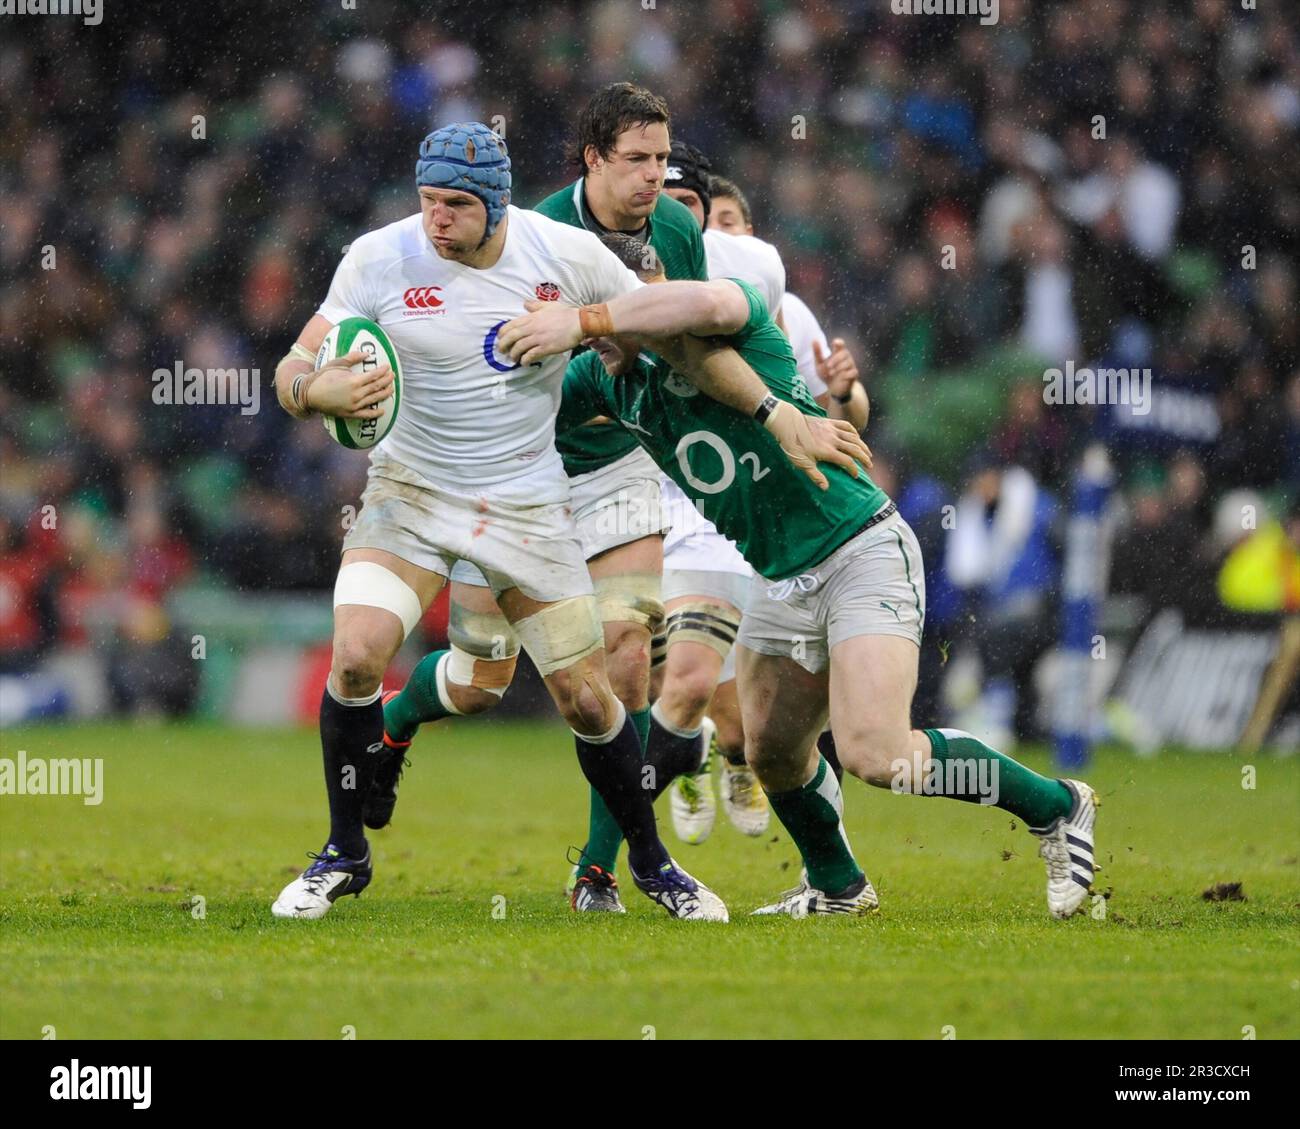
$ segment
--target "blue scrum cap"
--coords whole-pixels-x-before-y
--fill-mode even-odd
[[[491,236],[504,216],[510,200],[511,164],[505,143],[495,132],[480,122],[452,123],[433,131],[422,142],[416,168],[416,185],[467,191],[482,200],[487,210],[487,222],[483,240]]]

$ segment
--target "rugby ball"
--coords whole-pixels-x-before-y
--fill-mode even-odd
[[[349,317],[334,326],[327,334],[317,354],[315,365],[317,370],[329,362],[354,351],[365,353],[364,359],[351,367],[357,373],[373,371],[386,360],[392,371],[394,379],[391,397],[380,403],[381,415],[373,419],[358,419],[323,416],[324,426],[332,438],[342,446],[353,449],[368,449],[386,437],[396,420],[400,404],[402,381],[401,366],[395,349],[386,332],[375,322],[362,317]]]

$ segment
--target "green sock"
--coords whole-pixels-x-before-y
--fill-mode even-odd
[[[910,789],[920,794],[943,795],[962,800],[990,804],[1007,811],[1024,821],[1029,828],[1044,828],[1059,816],[1067,815],[1073,807],[1073,795],[1060,780],[1045,777],[986,745],[967,732],[954,729],[926,729],[925,733],[930,740],[935,768],[926,774],[921,787]]]
[[[438,694],[436,673],[438,664],[449,651],[441,650],[426,655],[416,666],[404,689],[383,707],[385,732],[397,742],[411,741],[422,723],[440,719],[451,714]]]
[[[648,739],[651,713],[651,708],[648,706],[635,712],[629,711],[630,718],[640,740],[643,758]]]
[[[593,787],[590,791],[589,830],[587,844],[583,852],[583,865],[595,865],[613,874],[622,840],[622,834],[598,792]],[[651,710],[647,707],[634,712],[629,711],[629,716],[640,740],[643,758],[648,736]]]
[[[811,780],[801,788],[781,793],[767,793],[771,806],[801,852],[810,884],[815,888],[831,894],[840,892],[861,880],[864,874],[852,854],[842,822],[843,801],[839,784],[827,761],[819,755],[818,765]]]

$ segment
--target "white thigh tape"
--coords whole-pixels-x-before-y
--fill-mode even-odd
[[[449,609],[448,637],[453,649],[457,648],[477,658],[495,661],[517,657],[520,648],[519,639],[504,615],[498,611],[487,613],[467,610],[453,600]],[[460,681],[453,676],[452,682]]]
[[[660,595],[661,581],[659,574],[634,572],[615,576],[595,578],[593,582],[599,610],[603,622],[632,622],[648,628],[652,635],[663,622],[664,608]]]
[[[336,608],[342,605],[357,605],[381,608],[395,614],[403,623],[404,637],[412,631],[422,618],[422,609],[417,593],[391,570],[374,562],[362,561],[345,564],[339,570],[335,584],[333,603]]]
[[[603,630],[594,596],[588,595],[566,599],[552,604],[514,624],[516,633],[541,675],[545,676],[570,666],[603,646]]]

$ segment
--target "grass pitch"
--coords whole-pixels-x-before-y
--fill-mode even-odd
[[[798,855],[776,822],[762,839],[744,839],[720,816],[711,840],[695,849],[674,841],[663,800],[660,825],[677,858],[725,897],[734,918],[726,927],[673,922],[625,883],[626,917],[578,917],[562,898],[565,847],[583,840],[586,793],[566,731],[555,725],[449,721],[418,738],[393,827],[372,835],[376,880],[360,899],[346,898],[321,922],[275,921],[269,903],[324,839],[324,796],[316,734],[300,730],[246,732],[211,726],[34,728],[0,733],[0,756],[104,758],[104,802],[87,807],[79,797],[0,797],[0,949],[4,971],[0,1036],[36,1040],[51,1025],[59,1038],[316,1038],[565,1037],[1226,1038],[1300,1037],[1300,760],[1256,759],[1256,788],[1242,789],[1242,761],[1229,755],[1168,755],[1149,762],[1104,752],[1084,775],[1103,797],[1097,830],[1104,909],[1063,923],[1048,918],[1035,840],[1007,813],[939,799],[899,797],[846,780],[847,830],[882,899],[882,914],[866,920],[751,919],[746,912],[795,882]],[[1205,889],[1238,882],[1246,900],[1205,901]],[[1041,751],[1024,757],[1040,770],[1049,762]]]

